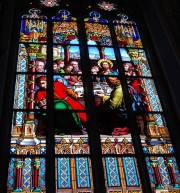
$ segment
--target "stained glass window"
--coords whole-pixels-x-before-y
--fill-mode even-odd
[[[150,58],[145,48],[145,44],[138,29],[138,25],[125,14],[117,9],[118,5],[104,1],[100,2],[91,8],[91,5],[78,5],[76,10],[67,3],[62,3],[61,7],[57,6],[60,1],[41,1],[42,7],[38,8],[32,6],[39,7],[38,3],[31,3],[31,8],[19,18],[21,23],[20,28],[19,40],[17,48],[16,76],[12,120],[9,166],[7,184],[7,192],[48,192],[51,184],[56,193],[61,192],[94,192],[98,190],[97,183],[103,185],[102,190],[111,193],[141,193],[144,188],[144,175],[151,186],[152,192],[180,190],[180,174],[169,134],[169,128],[156,87],[153,73],[151,68],[156,65]],[[142,162],[145,172],[140,170]],[[52,179],[47,178],[52,171]]]
[[[45,191],[46,190],[45,183],[45,160],[44,158],[40,158],[32,159],[27,157],[23,159],[11,158],[9,166],[8,179],[8,191],[17,192],[21,192],[24,190],[32,190],[35,192]]]

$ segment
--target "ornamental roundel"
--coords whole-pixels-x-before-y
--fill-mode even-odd
[[[61,1],[59,0],[40,0],[40,3],[45,6],[48,7],[60,6],[59,5],[58,3]]]
[[[118,9],[115,7],[118,5],[104,1],[101,2],[97,3],[97,4],[100,9],[104,9],[106,11],[110,11]]]

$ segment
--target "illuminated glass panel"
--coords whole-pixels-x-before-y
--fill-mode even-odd
[[[107,25],[103,24],[95,23],[89,23],[91,22],[87,23],[87,21],[85,24],[87,36],[88,41],[88,45],[96,45],[107,46],[111,46],[112,44],[112,42],[110,32]]]
[[[63,47],[60,45],[54,45],[53,50],[53,59],[54,57],[53,65],[54,79],[53,77],[54,82],[59,75],[62,80],[63,80],[65,85],[68,86],[78,85],[82,87],[83,89],[82,82],[82,78],[79,76],[70,76],[70,74],[77,74],[81,75],[82,74],[80,58],[80,53],[79,46],[67,46]],[[67,76],[64,75],[67,74]],[[73,79],[72,81],[70,80]]]
[[[60,191],[68,191],[70,190],[80,192],[93,192],[93,184],[92,173],[91,162],[89,158],[85,157],[67,158],[69,157],[60,158],[60,157],[56,159],[57,163],[57,192]]]
[[[167,144],[172,147],[170,140],[168,131],[164,116],[163,116],[161,104],[157,93],[151,73],[145,53],[142,49],[121,48],[120,50],[121,58],[122,56],[124,70],[127,77],[127,82],[130,95],[132,102],[132,109],[137,112],[135,116],[141,118],[136,122],[140,127],[140,134],[155,140],[149,140],[147,147],[152,150],[147,153],[154,153],[154,146],[158,144],[160,145]],[[145,114],[144,112],[146,111],[155,113],[151,113]],[[159,140],[160,136],[165,140]],[[164,153],[167,149],[163,147]],[[141,135],[143,145],[144,145],[143,138]],[[144,127],[141,122],[144,121]],[[160,112],[159,114],[154,112]]]
[[[71,184],[70,171],[71,173],[70,166],[70,159],[68,158],[58,158],[58,188],[71,188]]]
[[[65,10],[59,10],[59,16],[52,17],[53,35],[53,61],[50,68],[53,68],[53,74],[49,73],[46,62],[47,52],[46,38],[47,22],[47,18],[40,14],[40,10],[34,8],[30,10],[29,14],[22,17],[17,67],[16,84],[14,99],[14,108],[12,124],[12,133],[10,153],[19,155],[40,154],[46,154],[46,140],[45,136],[47,119],[46,106],[47,91],[50,89],[47,86],[47,77],[50,75],[53,79],[54,118],[55,150],[55,154],[90,154],[87,131],[86,127],[87,123],[84,95],[83,79],[84,75],[82,71],[78,33],[76,18],[72,17],[69,11]],[[173,149],[157,92],[155,88],[154,82],[136,24],[128,20],[127,16],[122,14],[118,14],[119,20],[114,20],[113,22],[122,61],[117,64],[107,19],[102,19],[98,12],[91,12],[90,17],[85,19],[85,23],[94,97],[97,109],[97,126],[101,135],[102,154],[135,154],[131,137],[127,113],[124,101],[124,95],[119,74],[120,65],[123,66],[129,92],[132,102],[132,108],[137,124],[137,132],[141,135],[141,139],[143,150],[145,154],[169,154],[173,153]],[[66,189],[78,192],[93,192],[91,164],[89,158],[85,157],[65,157],[56,159],[57,177],[57,192]],[[31,187],[34,187],[33,192],[45,190],[45,158],[19,158],[21,159],[11,158],[9,166],[8,186],[8,190],[12,191],[20,191],[25,189],[29,192]],[[108,192],[123,192],[125,188],[129,193],[134,191],[141,192],[140,182],[135,157],[121,157],[123,158],[110,157],[106,157],[103,161],[106,173],[106,184],[108,188]],[[171,158],[162,156],[157,158],[151,157],[146,159],[150,177],[152,188],[179,188],[180,176],[176,161],[174,157]],[[33,174],[35,169],[38,169],[38,177],[39,181],[35,180]],[[19,173],[23,174],[18,178]]]
[[[14,174],[15,176],[14,171],[15,173],[14,168],[14,164],[15,158],[11,158],[10,161],[9,166],[8,177],[8,181],[7,186],[9,187],[13,187],[14,183]]]
[[[43,188],[45,188],[46,183],[45,179],[46,169],[46,162],[45,158],[40,158],[40,166],[39,170],[40,176],[39,175],[40,179],[40,186]]]
[[[119,75],[119,64],[117,64],[114,50],[111,37],[110,31],[106,20],[102,19],[100,14],[96,12],[90,12],[90,18],[85,18],[85,23],[87,40],[91,69],[94,98],[96,106],[96,110],[97,126],[101,135],[101,139],[102,149],[103,154],[120,154],[134,152],[131,137],[127,113],[124,101],[124,97],[121,83]],[[122,149],[121,150],[120,145],[127,146]],[[123,145],[127,143],[124,141],[127,141],[128,145]]]
[[[83,77],[79,76],[69,75],[72,74],[81,74],[81,66],[79,61],[80,57],[79,46],[67,46],[62,49],[62,58],[58,60],[53,51],[54,58],[53,69],[54,73],[53,77],[54,83],[54,103],[55,115],[54,119],[55,125],[55,134],[84,134],[85,132],[82,128],[82,122],[86,125],[86,112],[75,112],[79,110],[81,111],[85,111],[84,93],[83,82]],[[70,58],[72,60],[69,62]]]
[[[53,16],[52,18],[53,20],[68,21],[76,21],[76,18],[71,16],[69,11],[67,10],[61,10],[58,12],[59,16]]]
[[[180,184],[180,174],[177,163],[175,157],[171,157],[172,161],[170,161],[170,164],[173,163],[174,172],[176,176],[177,184]],[[175,181],[174,184],[176,183]],[[171,177],[172,179],[172,176]]]
[[[101,9],[105,10],[106,11],[110,11],[118,9],[115,7],[118,5],[104,1],[101,2],[97,3],[98,7]]]
[[[45,5],[43,6],[50,7],[59,6],[58,2],[61,0],[40,0],[41,3],[39,4]]]
[[[90,188],[90,178],[89,167],[88,160],[89,159],[85,158],[81,157],[83,158],[76,158],[76,169],[77,175],[76,173],[77,177],[77,184],[78,188]]]
[[[123,158],[117,157],[105,157],[103,160],[104,165],[105,169],[105,178],[108,192],[123,192],[124,189],[128,192],[134,191],[139,192],[141,191],[141,186],[137,168],[136,159],[132,157],[121,157]]]
[[[71,45],[70,47],[70,45],[66,46],[58,45],[54,45],[53,48],[53,55],[54,63],[57,63],[58,65],[58,67],[60,72],[58,73],[62,73],[61,72],[60,70],[64,68],[65,67],[65,63],[63,67],[62,63],[60,66],[60,62],[66,60],[78,60],[78,64],[79,62],[80,63],[79,58],[80,60],[80,53],[79,46],[75,46]],[[81,66],[80,64],[79,63],[79,68]],[[67,73],[69,73],[68,71]]]
[[[40,15],[41,11],[38,9],[33,8],[28,12],[31,14],[27,15],[23,15],[22,18],[20,34],[20,42],[24,42],[39,43],[46,42],[47,36],[47,21],[46,23],[47,17],[45,16]]]
[[[14,109],[26,109],[31,110],[38,109],[42,106],[39,102],[38,93],[41,90],[40,85],[41,84],[46,87],[46,75],[40,74],[28,74],[30,75],[24,74],[17,74],[16,79],[16,84],[14,100]],[[43,99],[46,99],[46,95],[44,94]],[[43,93],[46,93],[46,90],[42,90],[45,92]],[[16,120],[19,122],[20,122],[20,120]],[[45,108],[46,107],[42,108],[45,109]]]
[[[145,54],[144,50],[140,49],[122,48],[120,48],[120,52],[123,63],[124,68],[126,76],[139,76],[150,77],[152,76],[151,73],[148,63],[147,58]]]
[[[92,60],[97,60],[101,59],[101,58],[103,54],[104,58],[106,58],[110,60],[115,60],[115,58],[114,49],[109,47],[99,47],[101,48],[93,47],[89,46],[88,48],[89,54],[89,58]]]
[[[161,189],[167,189],[170,191],[174,191],[174,192],[178,191],[180,187],[180,183],[179,179],[180,173],[178,168],[177,165],[175,157],[168,157],[170,156],[163,157],[156,156],[152,157],[146,157],[147,164],[149,172],[149,176],[151,181],[151,184],[152,188]]]
[[[109,22],[105,19],[101,18],[101,16],[98,12],[92,11],[92,13],[91,11],[89,15],[90,17],[89,18],[85,18],[85,21],[95,23],[107,23]]]
[[[162,111],[161,105],[158,97],[157,92],[155,88],[154,82],[152,79],[148,78],[149,79],[141,78],[128,78],[127,81],[128,86],[132,101],[132,107],[134,111],[137,111],[139,107],[141,110],[152,111],[158,112]]]
[[[162,154],[167,153],[169,154],[173,152],[173,148],[171,142],[167,126],[161,105],[160,101],[154,82],[149,65],[149,61],[143,48],[141,39],[138,30],[136,23],[128,20],[128,16],[122,14],[118,14],[119,20],[113,20],[114,28],[119,47],[121,57],[125,75],[127,80],[127,84],[131,100],[132,109],[135,113],[138,130],[137,132],[141,135],[141,140],[143,147],[144,153],[149,154]],[[170,182],[166,178],[162,176],[164,182],[164,186],[168,186]],[[166,170],[163,170],[163,159],[162,162],[161,173],[166,173]],[[152,178],[151,176],[151,181],[153,181]]]
[[[138,48],[142,48],[142,44],[137,27],[135,22],[129,21],[128,20],[128,16],[123,14],[118,14],[119,20],[115,20],[113,21],[114,25],[115,32],[117,37],[117,41],[118,41],[120,47],[129,47]]]
[[[105,157],[106,165],[106,169],[108,181],[108,185],[109,187],[113,186],[111,187],[116,186],[120,186],[120,182],[118,168],[117,162],[116,158],[110,157],[106,158]]]
[[[88,154],[90,153],[89,142],[89,141],[86,135],[70,135],[72,136],[67,136],[63,137],[59,136],[54,136],[56,137],[55,142],[55,154]]]
[[[70,44],[68,43],[72,44],[76,44],[80,43],[78,41],[78,37],[77,26],[76,22],[59,21],[57,19],[56,17],[56,19],[53,23],[53,42],[55,43]]]
[[[85,154],[89,153],[87,144],[88,144],[86,124],[87,123],[85,103],[84,96],[85,98],[83,83],[83,78],[79,45],[78,32],[76,18],[72,17],[68,10],[61,10],[57,13],[60,15],[52,17],[53,27],[53,67],[54,101],[54,113],[55,145],[55,154],[76,154],[81,153]],[[81,149],[77,149],[80,147],[81,140],[84,144]],[[65,141],[68,144],[64,145]]]
[[[168,169],[166,168],[165,161],[163,157],[160,157],[156,160],[158,160],[159,168],[160,175],[161,177],[162,183],[164,186],[169,185],[170,185],[170,180],[168,176]]]
[[[36,83],[38,78],[45,75],[47,73],[46,66],[47,44],[46,46],[47,28],[47,17],[41,14],[40,10],[35,8],[29,9],[29,14],[23,15],[21,19],[21,24],[18,54],[17,61],[15,93],[14,94],[14,109],[13,113],[12,122],[11,143],[10,154],[25,155],[31,154],[35,155],[40,154],[45,154],[46,152],[45,129],[46,131],[46,111],[40,110],[39,105],[36,101],[36,93],[39,87]],[[23,175],[22,179],[25,183],[22,187],[26,188],[30,188],[30,181],[28,181],[26,176],[30,176],[30,170],[25,170],[25,175]],[[29,166],[25,167],[26,169],[32,164],[30,160],[26,159],[23,163]],[[41,105],[43,102],[41,100]]]
[[[46,126],[46,118],[43,118],[42,115],[44,113],[37,111],[39,112],[31,112],[31,114],[28,112],[20,112],[18,111],[17,113],[21,113],[25,119],[24,119],[22,124],[17,124],[13,123],[11,135],[11,141],[10,154],[26,155],[29,154],[35,155],[36,154],[46,154],[46,142],[44,138],[45,138]],[[16,117],[16,111],[14,114]]]
[[[18,58],[17,67],[17,72],[39,72],[46,72],[46,62],[47,46],[44,44],[19,44]]]
[[[155,182],[153,170],[151,166],[151,163],[149,158],[147,156],[146,159],[146,163],[147,167],[150,180],[151,185],[154,184],[155,184]]]
[[[139,186],[139,182],[138,180],[137,173],[135,165],[135,162],[133,158],[131,157],[125,157],[121,158],[123,159],[124,168],[125,172],[126,182],[127,186]]]
[[[123,96],[122,86],[121,86],[119,78],[117,76],[113,76],[115,77],[103,75],[105,76],[97,77],[95,77],[101,79],[101,82],[95,82],[93,83],[94,89],[95,99],[98,115],[97,113],[98,122],[98,126],[100,130],[100,133],[104,135],[114,135],[116,136],[121,135],[125,135],[129,133],[129,125],[125,106]],[[111,72],[112,73],[117,74],[116,70]],[[112,88],[111,84],[115,84]]]
[[[101,136],[102,152],[104,154],[134,154],[134,148],[133,148],[131,136],[126,134],[127,135],[121,135],[121,137],[115,136],[117,135],[107,136]]]
[[[85,21],[85,26],[86,30],[87,40],[88,45],[108,46],[110,46],[112,45],[112,41],[109,28],[108,27],[106,23],[109,23],[105,20],[100,18],[101,16],[99,13],[95,12],[91,12],[90,14],[90,18],[86,18]]]
[[[36,192],[45,191],[45,159],[43,158],[31,158],[25,157],[27,158],[12,158],[10,159],[8,177],[8,181],[7,185],[8,187],[8,191],[18,192],[27,191],[32,191]],[[33,190],[32,188],[33,186]]]

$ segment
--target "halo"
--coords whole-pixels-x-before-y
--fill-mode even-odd
[[[98,61],[98,65],[101,69],[102,68],[102,64],[101,66],[102,62],[106,61],[104,62],[108,62],[111,68],[113,67],[113,63],[108,59],[101,59]]]

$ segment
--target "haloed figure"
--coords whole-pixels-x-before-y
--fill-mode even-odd
[[[113,64],[110,60],[106,59],[101,59],[98,61],[98,65],[100,68],[99,74],[102,75],[118,75],[118,73],[111,68],[113,68]]]

